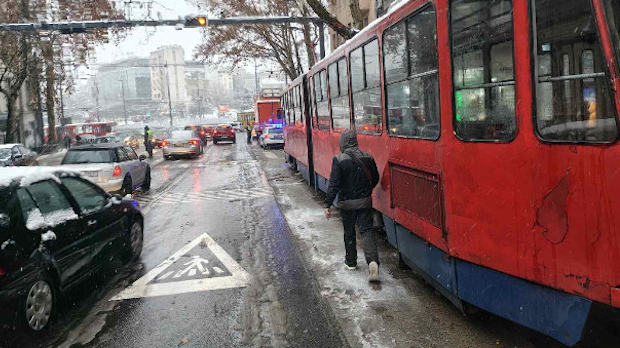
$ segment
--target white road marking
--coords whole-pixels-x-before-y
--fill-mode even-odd
[[[162,280],[167,278],[171,275],[175,273],[174,271],[169,271],[171,272],[168,272],[161,276],[157,278],[158,280],[161,279],[162,279]]]
[[[215,272],[220,274],[225,272],[218,267],[216,266],[214,267],[213,268]]]
[[[216,290],[240,287],[246,287],[249,280],[249,274],[212,239],[209,235],[205,233],[189,243],[165,260],[160,264],[111,299],[109,301],[115,301],[138,298],[161,296],[195,292]],[[181,258],[199,244],[204,247],[208,247],[215,256],[230,273],[232,275],[212,278],[173,281],[164,283],[158,283],[148,284],[153,280],[170,266]],[[197,263],[203,264],[195,259],[183,265],[189,266],[192,262],[192,268],[187,269],[189,273],[190,269],[198,268]],[[161,277],[166,278],[170,276],[170,271]]]

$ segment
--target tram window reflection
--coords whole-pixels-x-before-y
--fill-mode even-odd
[[[358,134],[363,134],[378,135],[382,133],[381,90],[380,92],[379,79],[378,41],[375,39],[351,52],[350,58],[352,83],[352,98],[354,122]],[[360,74],[354,78],[355,74]]]
[[[347,129],[350,129],[351,124],[350,117],[350,111],[348,89],[348,75],[346,67],[346,59],[342,58],[328,67],[329,77],[329,92],[331,107],[332,126],[334,131],[341,132]]]
[[[507,0],[476,1],[466,0],[453,0],[451,4],[452,48],[454,67],[455,133],[461,140],[509,141],[516,135],[516,127],[513,46],[512,2]]]
[[[386,30],[384,37],[384,52],[387,80],[386,92],[387,114],[387,128],[390,135],[436,140],[440,135],[439,106],[439,99],[436,40],[436,19],[435,10],[431,5],[422,11]],[[405,61],[401,66],[406,66],[408,70],[403,70],[390,63],[395,57],[401,55],[402,43],[393,39],[399,37],[403,31],[407,35],[402,37],[405,43]],[[387,70],[392,66],[391,72]]]
[[[552,0],[535,0],[538,68],[537,99],[537,131],[542,140],[568,142],[589,142],[598,143],[615,141],[618,137],[616,122],[616,112],[604,68],[604,59],[596,33],[596,22],[592,12],[591,3],[587,0],[566,0],[560,8]]]

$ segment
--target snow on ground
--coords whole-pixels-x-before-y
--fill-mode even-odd
[[[386,242],[383,235],[378,237],[381,266],[380,271],[381,284],[377,285],[368,283],[368,268],[363,255],[361,239],[358,235],[358,270],[351,271],[344,268],[344,248],[342,223],[337,210],[331,220],[326,220],[323,214],[322,197],[314,193],[303,181],[298,173],[294,174],[282,162],[284,158],[270,159],[255,150],[265,176],[274,189],[278,201],[292,234],[296,237],[302,254],[315,277],[319,290],[331,307],[348,342],[351,347],[387,347],[408,348],[415,347],[434,348],[445,347],[460,348],[481,347],[488,348],[500,346],[515,347],[532,347],[531,343],[514,334],[514,325],[504,325],[501,320],[487,321],[466,317],[444,297],[439,294],[422,279],[409,271],[403,271],[398,268],[398,252]]]
[[[41,242],[52,241],[57,239],[56,235],[53,231],[49,230],[48,231],[42,234],[41,237]]]

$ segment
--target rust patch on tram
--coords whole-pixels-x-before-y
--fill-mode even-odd
[[[542,205],[537,209],[536,216],[536,221],[535,225],[542,228],[542,235],[549,241],[554,244],[558,244],[563,241],[568,231],[568,219],[566,209],[566,200],[569,193],[568,170],[559,182],[543,199]]]

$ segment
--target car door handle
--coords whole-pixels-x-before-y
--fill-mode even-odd
[[[98,222],[95,220],[89,220],[91,221],[87,221],[87,225],[89,226],[92,226],[96,224]]]

